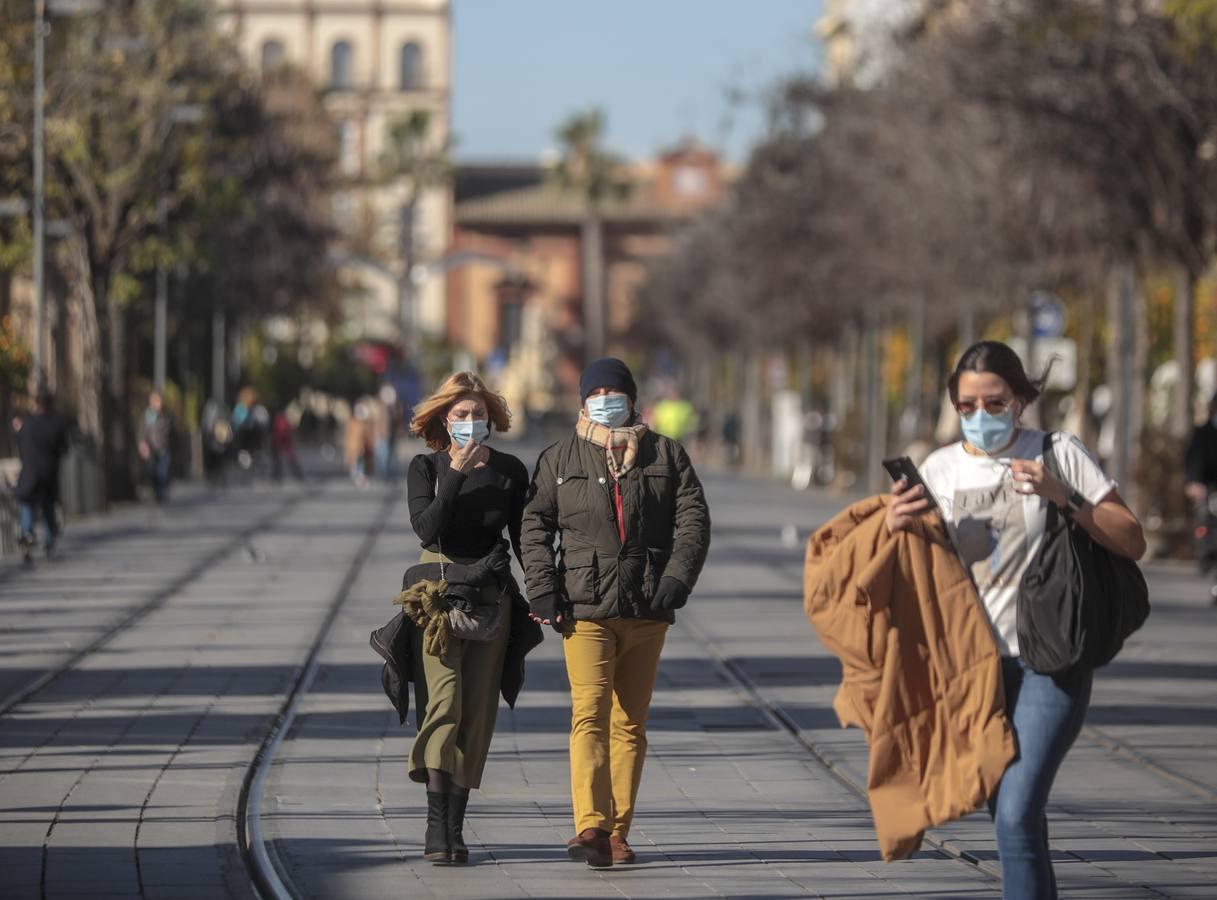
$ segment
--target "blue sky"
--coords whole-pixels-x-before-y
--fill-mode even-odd
[[[453,0],[454,50],[453,116],[458,160],[534,160],[554,145],[553,130],[571,112],[596,105],[608,113],[608,147],[634,158],[648,158],[690,132],[740,162],[763,129],[764,115],[757,97],[782,74],[816,67],[820,51],[811,31],[823,10],[820,0],[464,0]],[[747,99],[733,105],[727,97],[733,87]]]

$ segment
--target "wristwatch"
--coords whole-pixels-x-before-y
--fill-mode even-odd
[[[1087,503],[1085,496],[1075,489],[1071,489],[1067,501],[1067,514],[1072,515],[1080,512]]]

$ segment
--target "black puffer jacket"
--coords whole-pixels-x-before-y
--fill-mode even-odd
[[[626,538],[622,543],[616,525],[612,485],[605,450],[574,435],[546,449],[538,461],[524,515],[521,542],[529,598],[541,598],[561,595],[570,600],[577,620],[638,617],[674,622],[672,611],[653,608],[651,602],[661,577],[673,577],[692,591],[705,562],[710,542],[710,518],[702,486],[685,450],[677,442],[648,431],[640,440],[636,464],[621,482]],[[560,549],[554,550],[555,537],[560,537]]]

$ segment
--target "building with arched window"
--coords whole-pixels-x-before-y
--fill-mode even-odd
[[[406,184],[385,186],[378,169],[393,120],[419,110],[428,112],[435,143],[447,143],[450,125],[451,33],[450,0],[233,0],[214,0],[221,21],[232,31],[249,65],[263,72],[285,64],[306,71],[323,92],[341,147],[336,171],[341,183],[333,205],[341,246],[334,248],[346,257],[367,260],[367,266],[343,283],[359,284],[361,335],[393,340],[401,334],[398,300],[407,244],[412,244],[414,261],[424,264],[443,255],[450,237],[452,208],[451,187],[429,189],[422,198],[409,235],[404,235]],[[444,278],[438,276],[418,285],[408,323],[427,336],[444,334],[446,310]],[[369,315],[369,304],[381,312]]]
[[[400,65],[399,80],[399,88],[404,91],[415,91],[423,89],[425,82],[425,76],[423,68],[424,60],[421,46],[415,41],[410,41],[402,46],[399,56]]]
[[[351,43],[346,40],[338,40],[331,46],[328,86],[331,90],[349,91],[354,88],[353,67],[353,51]]]
[[[277,68],[285,63],[285,49],[281,40],[270,38],[263,41],[261,51],[261,70],[264,74]]]

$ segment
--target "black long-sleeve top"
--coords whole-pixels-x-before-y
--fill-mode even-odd
[[[468,564],[477,561],[491,552],[506,528],[517,559],[521,559],[520,533],[529,475],[523,463],[514,456],[489,448],[489,458],[485,466],[463,473],[452,471],[447,451],[416,456],[411,462],[407,475],[408,503],[412,527],[425,549],[441,552],[456,562]]]

